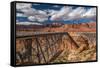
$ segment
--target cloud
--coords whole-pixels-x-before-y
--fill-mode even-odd
[[[87,10],[83,7],[79,7],[75,9],[73,9],[73,11],[68,14],[68,18],[69,20],[73,20],[83,18],[83,15],[86,11]]]
[[[50,9],[46,11],[49,13],[48,16],[51,16],[58,13],[60,11]]]
[[[64,6],[64,7],[59,10],[60,11],[51,10],[51,14],[50,12],[51,18],[49,19],[54,21],[55,20],[65,20],[63,21],[72,20],[76,20],[84,18],[92,18],[93,19],[97,17],[95,17],[96,15],[96,8],[90,8],[87,12],[86,8],[82,7],[79,7],[75,9],[72,9],[72,7],[66,6]]]
[[[41,10],[37,10],[34,12],[37,12],[29,15],[28,14],[28,18],[30,21],[34,21],[43,22],[47,20],[48,20],[48,16],[46,12]]]
[[[43,22],[47,20],[49,20],[47,19],[49,18],[44,15],[33,15],[35,16],[30,16],[27,18],[31,21],[34,21]]]
[[[32,4],[26,3],[17,3],[16,6],[17,11],[18,10],[27,8],[31,8]]]
[[[15,24],[20,25],[42,25],[42,24],[35,22],[18,22]]]
[[[27,18],[31,21],[37,21],[36,17],[34,16],[30,16]]]
[[[22,12],[27,16],[35,16],[33,15],[38,14],[37,10],[33,8],[29,8],[25,9],[22,9],[21,12]]]
[[[61,10],[51,9],[46,9],[42,10],[36,9],[32,7],[32,4],[30,4],[26,3],[28,4],[24,3],[17,3],[16,8],[18,11],[23,12],[21,13],[17,13],[17,17],[22,17],[26,16],[28,19],[28,20],[33,21],[41,22],[41,23],[47,20],[48,20],[49,16],[51,21],[55,21],[64,20],[64,21],[71,20],[76,20],[84,18],[89,18],[93,19],[96,18],[96,8],[89,8],[87,11],[85,7],[78,7],[75,9],[72,8],[72,6],[65,6],[60,9]],[[60,7],[58,5],[54,5],[53,7]],[[34,5],[40,5],[38,4],[33,4]]]
[[[68,16],[68,14],[72,11],[72,7],[64,6],[64,7],[59,10],[61,11],[52,12],[53,15],[51,16],[50,20],[59,20],[63,18],[61,17]]]
[[[21,3],[19,4],[18,2],[17,6],[16,10],[17,8],[17,10],[22,12],[24,14],[17,14],[17,18],[19,16],[27,16],[27,17],[30,21],[34,21],[43,22],[47,20],[48,20],[48,16],[46,11],[40,10],[35,9],[31,7],[33,5]],[[19,9],[19,7],[20,7],[20,8]]]
[[[28,16],[32,16],[38,13],[36,9],[32,8],[32,4],[24,3],[17,3],[16,6],[17,11],[19,11],[23,13],[24,15]]]
[[[26,3],[17,3],[16,6],[17,11],[19,11],[28,16],[35,14],[37,14],[35,12],[36,10],[32,8],[32,4]]]
[[[49,20],[47,19],[49,18],[44,15],[37,15],[35,16],[39,22],[43,22],[47,20]]]
[[[41,10],[37,10],[33,8],[28,8],[30,9],[25,9],[21,10],[25,15],[30,16],[39,15],[43,15],[47,16],[47,13],[45,11]]]
[[[43,15],[41,14],[47,15],[45,11],[39,10],[36,9],[31,7],[32,5],[31,4],[21,3],[17,3],[16,9],[19,11],[23,12],[25,15],[29,16],[33,16],[37,14],[38,15]],[[19,9],[21,10],[18,10]]]
[[[16,16],[19,17],[28,17],[22,13],[16,13]]]
[[[47,15],[46,11],[40,10],[36,11],[38,12],[38,14],[42,15],[40,14],[45,15],[47,16]]]
[[[96,8],[92,8],[90,9],[85,13],[83,15],[84,18],[96,18]]]

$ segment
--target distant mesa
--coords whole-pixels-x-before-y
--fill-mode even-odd
[[[34,23],[29,23],[25,22],[27,23],[17,23],[16,26],[16,30],[19,31],[48,31],[46,32],[51,31],[51,32],[54,31],[77,31],[75,32],[80,31],[95,31],[96,29],[96,22],[83,23],[75,24],[66,24],[58,22],[48,23],[48,24]]]
[[[60,27],[65,24],[63,23],[53,22],[55,23],[47,24],[45,25],[48,27]]]
[[[31,30],[38,29],[46,27],[45,26],[39,23],[35,23],[34,21],[34,23],[28,22],[19,22],[21,23],[16,23],[16,30]]]

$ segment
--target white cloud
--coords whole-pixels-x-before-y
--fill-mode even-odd
[[[18,22],[15,24],[20,25],[42,25],[42,24],[35,22]]]
[[[60,11],[50,9],[46,11],[50,12],[49,13],[48,15],[51,16],[59,12]]]
[[[22,13],[17,13],[16,16],[19,17],[28,17]]]
[[[49,20],[47,19],[49,18],[44,15],[33,15],[35,16],[30,16],[27,18],[31,21],[34,21],[43,22],[47,20]]]
[[[96,8],[90,8],[87,12],[86,9],[83,7],[79,7],[75,9],[71,9],[73,8],[69,6],[65,6],[63,7],[59,10],[48,9],[46,10],[38,10],[34,8],[32,8],[32,4],[27,4],[29,3],[25,4],[27,3],[17,3],[16,8],[17,10],[23,12],[23,14],[17,13],[17,16],[23,16],[21,17],[26,16],[27,16],[27,17],[30,21],[34,21],[43,22],[49,19],[47,18],[50,16],[51,16],[50,20],[54,21],[55,20],[66,20],[64,21],[69,20],[74,20],[84,18],[95,18],[96,14]],[[54,7],[58,7],[58,5],[54,5]],[[37,3],[36,5],[38,5]]]
[[[31,21],[37,21],[36,17],[34,16],[30,16],[27,18]]]
[[[95,18],[96,14],[96,8],[91,8],[87,11],[84,7],[79,7],[75,9],[72,9],[72,7],[63,6],[65,7],[61,8],[62,9],[58,11],[52,10],[51,9],[51,13],[48,15],[52,15],[51,16],[50,20],[65,20],[63,21],[70,20],[75,20],[85,18],[90,18],[88,17],[93,18]]]
[[[84,18],[91,18],[96,17],[96,8],[92,8],[90,9],[85,13],[83,15]]]
[[[17,3],[16,6],[17,11],[18,10],[27,8],[31,8],[32,4],[26,3]]]
[[[30,21],[34,21],[45,22],[43,21],[48,20],[48,16],[46,11],[41,10],[37,10],[33,8],[31,8],[32,5],[31,4],[21,3],[17,3],[16,9],[19,11],[23,12],[23,14],[17,14],[17,16],[27,16],[27,17]]]
[[[51,16],[51,20],[55,20],[62,19],[62,17],[67,16],[68,16],[68,14],[72,11],[72,7],[70,7],[64,6],[64,7],[60,9],[60,11],[52,13],[54,15]]]
[[[36,15],[36,17],[39,22],[43,22],[49,19],[48,18],[48,17],[41,15]]]
[[[31,16],[38,15],[42,15],[43,17],[43,15],[46,16],[47,16],[47,13],[45,11],[41,10],[37,10],[33,8],[25,8],[27,9],[23,9],[19,11],[23,12],[24,15],[28,17]]]
[[[36,21],[43,22],[47,20],[48,20],[48,16],[46,12],[41,10],[35,10],[32,14],[32,11],[29,15],[28,13],[28,19],[31,21]],[[26,12],[25,14],[27,14]],[[35,12],[36,12],[36,13],[35,14]]]
[[[36,14],[38,14],[37,10],[32,8],[28,8],[26,9],[25,9],[20,10],[27,16],[32,16]]]
[[[29,20],[32,21],[37,21],[42,22],[49,19],[48,18],[48,17],[46,12],[41,10],[33,10],[32,12],[32,10],[28,12],[24,12],[25,15],[27,15]]]
[[[38,14],[42,15],[40,14],[44,15],[48,15],[47,14],[46,12],[42,10],[38,10],[38,12],[37,10]]]
[[[71,18],[72,20],[75,19],[79,19],[83,17],[83,15],[86,11],[87,10],[83,7],[79,7],[73,10],[73,11],[69,13],[68,17],[69,21]]]

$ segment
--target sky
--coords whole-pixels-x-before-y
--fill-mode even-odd
[[[55,23],[53,22],[68,24],[74,24],[72,23],[76,24],[83,23],[91,22],[95,22],[96,20],[96,8],[94,7],[89,7],[89,6],[87,7],[83,6],[85,7],[75,6],[61,5],[51,4],[53,5],[49,4],[44,4],[32,3],[34,4],[28,3],[17,3],[16,6],[16,23],[19,24],[31,24],[29,23],[34,24],[39,24],[37,23],[42,24]]]

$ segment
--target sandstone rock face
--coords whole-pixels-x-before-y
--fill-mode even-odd
[[[96,45],[92,44],[89,43],[90,39],[89,41],[85,36],[84,38],[83,34],[78,35],[80,34],[76,35],[78,34],[74,32],[69,32],[72,37],[76,42],[79,46],[79,48],[76,48],[78,49],[72,47],[73,45],[71,47],[71,42],[67,41],[70,39],[66,38],[64,40],[65,48],[64,49],[64,53],[58,57],[59,60],[63,62],[73,62],[86,61],[90,61],[94,60],[92,61],[96,60]],[[92,42],[96,42],[94,41],[92,40]],[[74,37],[77,36],[79,37]]]

